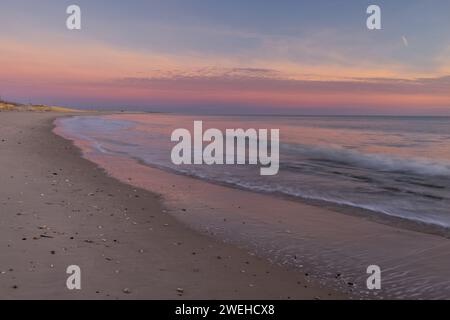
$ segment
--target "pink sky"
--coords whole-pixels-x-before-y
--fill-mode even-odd
[[[358,41],[355,35],[335,32],[325,27],[303,37],[271,35],[215,26],[208,29],[186,26],[191,36],[199,34],[226,39],[247,39],[241,44],[221,48],[222,43],[199,50],[194,40],[185,40],[193,49],[162,49],[156,46],[141,47],[108,40],[103,32],[104,39],[87,31],[76,34],[63,29],[39,28],[21,25],[21,20],[6,20],[12,31],[0,31],[2,46],[0,57],[0,95],[6,99],[22,102],[53,104],[75,107],[132,108],[146,108],[159,111],[174,110],[195,111],[197,105],[201,111],[216,108],[218,112],[228,109],[233,112],[243,108],[252,112],[262,112],[317,113],[392,114],[450,114],[450,43],[439,43],[439,49],[422,52],[428,47],[414,47],[414,40],[404,42],[405,36],[384,39],[379,49],[364,37]],[[184,39],[170,39],[171,32],[183,33],[174,25],[159,25],[153,41],[166,42],[172,47],[181,43]],[[258,48],[251,48],[247,44],[257,40]],[[376,52],[370,57],[371,50]]]

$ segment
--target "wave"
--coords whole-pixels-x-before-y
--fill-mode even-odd
[[[288,196],[300,199],[318,201],[366,210],[374,213],[383,214],[391,217],[400,218],[408,221],[445,228],[450,228],[450,223],[439,219],[435,217],[426,215],[420,215],[413,212],[407,212],[394,207],[382,204],[373,204],[349,200],[337,197],[330,196],[320,192],[309,190],[294,190],[288,187],[281,185],[270,185],[258,184],[254,182],[246,182],[236,178],[223,178],[212,177],[202,173],[185,170],[175,169],[169,169],[170,172],[186,175],[213,183],[219,183],[238,188],[262,193]],[[156,167],[162,170],[166,170],[169,168],[157,166]],[[150,162],[146,164],[153,166]]]
[[[423,158],[404,157],[384,154],[366,153],[337,146],[317,146],[294,144],[282,144],[281,149],[299,154],[317,161],[327,161],[369,169],[388,172],[392,172],[411,173],[417,175],[450,177],[450,162],[443,161],[439,161]]]

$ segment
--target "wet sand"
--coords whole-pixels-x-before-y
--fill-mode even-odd
[[[308,275],[293,267],[283,267],[251,254],[247,251],[195,231],[167,213],[159,195],[123,183],[107,175],[104,170],[80,156],[80,151],[68,141],[52,133],[53,121],[60,113],[0,112],[0,174],[2,182],[0,186],[0,299],[313,299],[346,298],[347,296],[310,280]],[[66,268],[70,265],[80,265],[82,276],[82,290],[69,291],[66,286]]]

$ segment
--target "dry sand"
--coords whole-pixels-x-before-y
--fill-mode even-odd
[[[80,157],[79,151],[67,141],[51,133],[53,119],[60,115],[53,113],[38,113],[0,112],[0,127],[0,299],[288,299],[345,298],[345,296],[310,282],[305,275],[296,270],[272,264],[265,260],[250,255],[245,251],[195,232],[165,213],[157,195],[122,183],[108,176],[94,164]],[[70,265],[80,265],[82,272],[82,291],[69,291],[66,287],[66,268]]]

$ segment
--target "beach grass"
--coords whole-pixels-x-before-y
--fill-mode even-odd
[[[0,100],[0,111],[23,111],[46,112],[83,112],[80,110],[56,106],[38,105],[29,104],[27,105],[11,102]]]

